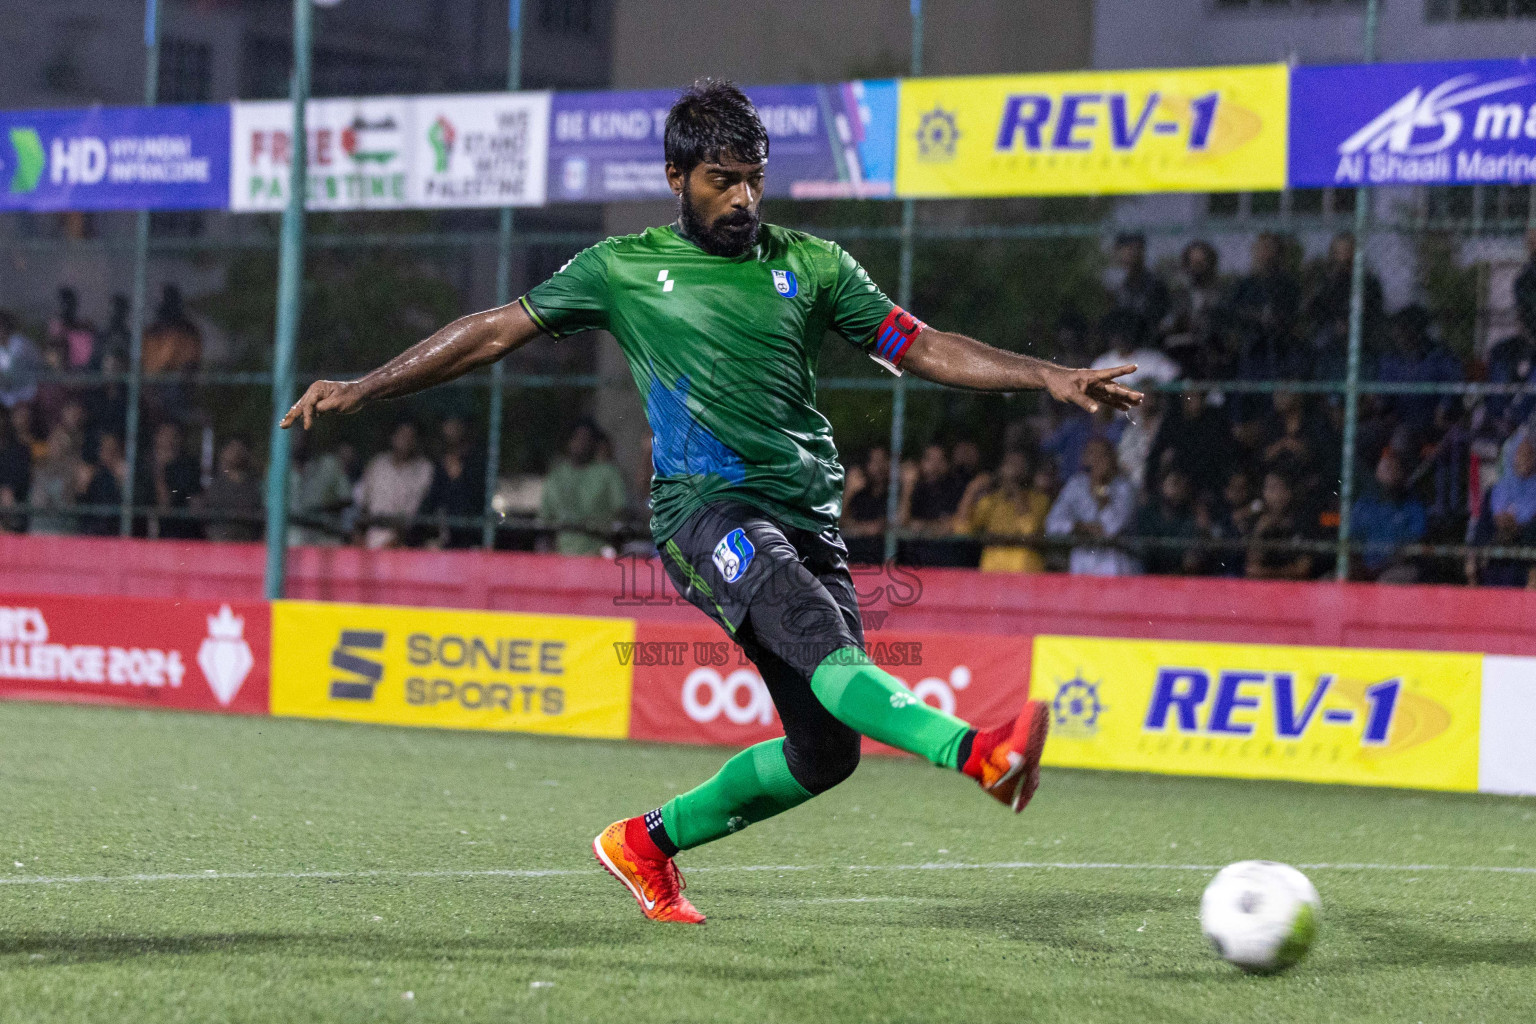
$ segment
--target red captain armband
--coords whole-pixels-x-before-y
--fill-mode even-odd
[[[872,347],[868,351],[871,358],[884,365],[894,373],[901,374],[899,367],[906,352],[915,338],[927,325],[897,306],[892,308],[875,333]]]

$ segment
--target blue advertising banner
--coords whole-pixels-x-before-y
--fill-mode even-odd
[[[893,182],[897,88],[893,80],[816,85],[761,87],[746,89],[769,132],[771,147],[766,189],[768,196],[804,198],[890,197]],[[678,93],[672,89],[622,92],[556,93],[552,100],[548,161],[548,197],[550,202],[596,202],[670,197],[664,171],[663,142],[665,118]]]
[[[1482,183],[1530,183],[1536,180],[1536,63],[1528,60],[1483,61],[1305,67],[1294,69],[1291,88],[1289,183],[1291,187],[1378,185],[1460,185]]]
[[[146,209],[224,209],[229,203],[230,110],[224,105],[184,105],[180,106],[72,109],[0,112],[0,210],[71,211]]]

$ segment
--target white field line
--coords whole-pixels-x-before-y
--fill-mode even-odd
[[[0,877],[0,885],[64,885],[246,880],[313,880],[505,878],[511,879],[595,875],[603,873],[598,868],[584,869],[507,869],[316,871],[294,872],[220,872],[139,874],[123,875],[19,876]],[[945,862],[891,865],[768,865],[692,867],[688,873],[712,873],[838,871],[847,872],[940,871],[1070,870],[1216,872],[1222,865],[1107,862],[1050,862],[1018,861],[979,863]],[[1315,871],[1480,874],[1536,875],[1536,867],[1514,866],[1354,863],[1301,863],[1298,868]]]

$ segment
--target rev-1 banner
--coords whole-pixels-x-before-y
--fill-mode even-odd
[[[1536,62],[1529,60],[1483,61],[1301,67],[1292,72],[1289,180],[1290,187],[1378,185],[1461,185],[1483,183],[1526,184],[1536,180]]]

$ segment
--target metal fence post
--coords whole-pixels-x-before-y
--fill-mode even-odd
[[[884,558],[888,563],[896,557],[898,540],[902,457],[904,437],[906,394],[905,377],[897,376],[892,381],[892,415],[890,441],[890,480],[888,488],[884,545]],[[897,304],[905,309],[911,306],[916,204],[913,199],[904,199],[902,205]],[[922,0],[911,0],[911,39],[910,74],[917,78],[922,72],[924,15]]]
[[[486,474],[482,534],[482,545],[486,550],[494,547],[496,517],[493,506],[500,466],[500,449],[504,402],[505,369],[502,360],[492,364],[487,426]],[[496,306],[504,306],[511,301],[511,268],[514,231],[513,209],[505,206],[500,212],[496,292]],[[521,86],[521,53],[522,47],[521,0],[508,0],[509,52],[507,86],[508,92],[516,92]]]
[[[288,509],[290,437],[279,423],[294,400],[294,355],[301,311],[304,262],[305,204],[308,184],[306,103],[310,95],[312,0],[293,0],[293,69],[290,93],[292,109],[292,136],[289,193],[282,220],[273,369],[273,411],[266,493],[266,554],[265,597],[271,601],[284,597]]]
[[[1340,581],[1347,579],[1349,570],[1349,548],[1352,524],[1351,507],[1354,498],[1356,449],[1361,357],[1363,342],[1366,272],[1366,252],[1370,222],[1370,190],[1363,185],[1357,187],[1354,223],[1355,247],[1352,269],[1344,416],[1341,461],[1339,532],[1335,574]],[[1364,62],[1373,64],[1377,58],[1377,36],[1380,0],[1368,0],[1365,15],[1363,54]]]
[[[135,236],[131,301],[130,343],[124,437],[125,472],[120,517],[120,536],[131,536],[139,449],[138,441],[142,384],[142,347],[146,314],[148,249],[150,230],[150,210],[142,209],[137,212]],[[146,106],[156,106],[158,99],[159,48],[158,0],[146,0],[144,31],[146,58],[144,93]]]

